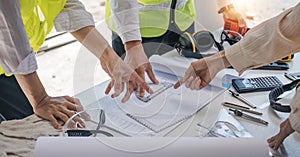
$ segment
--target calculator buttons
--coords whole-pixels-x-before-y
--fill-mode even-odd
[[[232,81],[233,86],[239,93],[247,92],[266,91],[271,90],[276,87],[282,85],[282,82],[275,76],[269,76],[265,77],[249,78],[240,79],[236,79]]]

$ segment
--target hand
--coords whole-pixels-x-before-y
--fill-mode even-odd
[[[223,18],[225,18],[235,21],[237,21],[240,27],[241,26],[246,25],[246,21],[244,19],[242,15],[233,8],[231,8],[229,9],[224,11],[223,14]]]
[[[187,88],[189,88],[193,90],[199,90],[208,85],[218,72],[226,67],[230,66],[230,64],[226,58],[224,53],[226,52],[222,51],[221,52],[214,55],[210,57],[208,57],[192,63],[185,73],[184,77],[180,80],[173,86],[176,90],[180,85],[185,84]]]
[[[269,142],[269,147],[275,150],[277,150],[279,147],[283,142],[286,137],[287,137],[295,131],[291,126],[289,119],[286,119],[285,121],[280,124],[280,129],[279,133],[272,137],[267,140],[268,144]]]
[[[124,83],[126,83],[127,90],[125,95],[122,100],[122,102],[126,102],[130,97],[130,96],[135,88],[140,87],[144,89],[149,93],[152,94],[153,92],[152,90],[143,79],[139,77],[137,73],[127,64],[123,61],[114,53],[112,49],[109,49],[110,53],[104,53],[110,55],[110,57],[106,56],[108,55],[102,55],[104,56],[100,58],[102,68],[106,71],[111,78],[111,81],[106,89],[105,94],[107,94],[112,90],[110,89],[114,88],[114,93],[112,94],[112,98],[119,96],[124,89]]]
[[[114,92],[112,95],[113,98],[119,96],[122,91],[124,87],[124,83],[128,84],[127,85],[127,92],[125,96],[122,101],[127,101],[129,98],[133,90],[131,84],[134,84],[141,87],[150,93],[153,93],[149,86],[134,72],[134,70],[127,65],[119,58],[99,32],[96,30],[94,26],[87,26],[71,33],[71,34],[87,48],[100,60],[102,67],[106,73],[110,76],[112,81],[107,88],[105,93],[108,94],[112,88],[114,88]]]
[[[57,119],[61,119],[65,123],[70,117],[74,115],[76,111],[80,111],[84,109],[78,99],[72,98],[67,96],[61,97],[50,97],[46,92],[36,72],[34,72],[29,74],[24,75],[20,74],[15,74],[15,76],[19,84],[27,98],[32,106],[35,113],[37,115],[47,120],[49,120],[56,129],[61,129],[61,125],[58,123]],[[75,117],[74,120],[80,124],[83,127],[85,127],[84,123],[78,118]],[[71,121],[71,123],[69,124],[75,125],[75,121]]]
[[[152,67],[146,55],[145,54],[144,49],[141,43],[141,41],[131,41],[126,43],[125,44],[125,48],[127,52],[124,60],[132,69],[136,69],[135,70],[140,77],[144,80],[145,80],[145,71],[152,82],[152,83],[157,84],[160,82],[156,79],[152,69]],[[144,96],[144,92],[145,90],[142,86],[140,89],[140,96]],[[135,86],[137,85],[133,85],[131,86]]]
[[[63,122],[67,122],[69,118],[75,114],[75,113],[83,110],[83,107],[78,99],[67,96],[55,97],[46,96],[40,103],[34,106],[33,107],[35,114],[45,119],[50,121],[53,126],[57,129],[61,129],[61,124],[59,124],[58,119],[62,120]],[[70,121],[70,126],[75,126],[76,122],[80,122],[81,127],[85,127],[85,125],[83,121],[78,117],[74,117],[74,120]]]
[[[174,86],[175,89],[177,89],[180,85],[185,84],[186,87],[191,89],[194,90],[199,90],[204,87],[208,85],[212,78],[211,74],[212,75],[214,76],[215,75],[210,73],[205,59],[201,59],[201,60],[191,63],[191,64],[188,69],[187,69],[183,78],[177,82]]]

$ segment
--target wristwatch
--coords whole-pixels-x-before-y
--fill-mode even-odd
[[[220,14],[224,12],[233,8],[234,8],[233,4],[228,4],[230,5],[227,5],[219,9],[218,14]]]

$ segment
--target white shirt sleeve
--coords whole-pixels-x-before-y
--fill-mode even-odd
[[[120,37],[122,39],[123,43],[130,41],[137,40],[142,40],[141,37],[139,21],[139,17],[138,12],[139,12],[139,8],[137,0],[111,0],[110,4],[111,8],[112,15],[111,17],[115,25],[116,32]]]
[[[37,70],[37,64],[35,56],[33,51],[29,43],[21,16],[19,0],[1,0],[0,3],[0,60],[0,64],[5,72],[5,73],[10,74],[28,74],[33,72]]]
[[[73,32],[82,28],[89,26],[93,26],[95,25],[94,22],[92,15],[88,12],[86,10],[84,6],[80,1],[76,0],[67,0],[66,4],[65,4],[64,8],[61,12],[56,18],[54,22],[55,27],[57,31],[61,32],[62,31]]]

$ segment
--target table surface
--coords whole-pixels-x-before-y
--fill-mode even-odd
[[[217,119],[219,112],[222,107],[221,103],[225,101],[241,104],[240,102],[231,96],[228,92],[225,92],[219,96],[211,102],[211,103],[201,110],[194,116],[180,125],[166,136],[177,136],[179,135],[185,137],[199,137],[199,130],[196,125],[197,123],[201,122],[201,124],[208,127],[212,126]],[[269,126],[266,126],[252,122],[242,119],[237,119],[241,124],[247,130],[256,138],[264,139],[266,140],[270,137],[278,133],[280,123],[288,117],[288,113],[283,113],[275,112],[268,106],[263,109],[257,109],[263,113],[263,115],[261,118],[269,122]],[[285,72],[300,72],[300,54],[296,54],[294,60],[289,63],[290,69],[286,71],[254,70],[248,70],[241,76],[246,77],[254,77],[274,75],[278,77],[283,83],[287,83],[291,81],[284,77]],[[297,156],[300,152],[299,145],[300,147],[300,134],[296,132],[286,138],[283,144],[283,147],[280,148],[280,152],[274,152],[286,156]],[[98,100],[104,96],[104,91],[108,81],[100,84],[83,92],[76,95],[75,97],[79,98],[83,104],[90,104]],[[268,92],[258,92],[254,93],[241,94],[246,98],[258,106],[268,102]],[[232,69],[226,69],[218,73],[215,79],[221,78],[224,74],[228,74],[237,75],[236,71]],[[112,133],[116,136],[122,136],[117,133]]]

